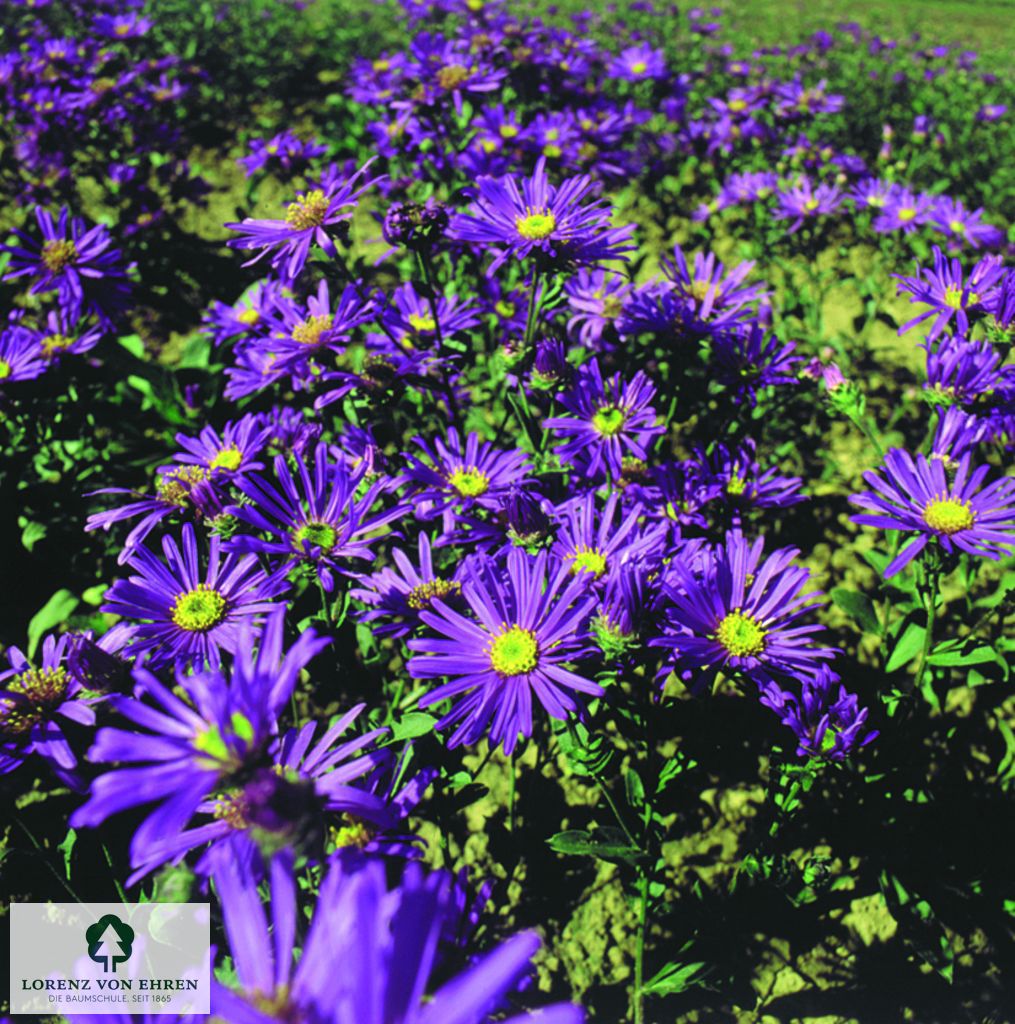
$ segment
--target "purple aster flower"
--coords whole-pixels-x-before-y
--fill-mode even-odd
[[[749,318],[758,301],[765,295],[764,286],[760,284],[745,285],[745,280],[755,266],[754,261],[744,261],[727,272],[725,266],[711,253],[694,255],[693,267],[689,265],[683,250],[678,244],[674,249],[674,259],[662,261],[663,272],[688,304],[693,315],[699,321],[717,326]]]
[[[261,250],[246,265],[256,262],[272,251],[272,266],[285,281],[292,282],[304,267],[312,244],[317,244],[329,257],[336,258],[337,252],[332,236],[335,226],[351,220],[358,198],[380,179],[372,179],[360,183],[372,161],[368,162],[345,181],[331,174],[316,187],[299,194],[287,207],[284,219],[279,220],[246,218],[240,225],[234,223],[225,225],[243,236],[228,243],[232,248]]]
[[[438,324],[434,319],[428,300],[417,292],[410,281],[398,286],[393,295],[393,308],[389,306],[380,313],[379,319],[386,329],[387,338],[396,342],[405,350],[430,349],[434,346]],[[435,301],[437,315],[442,338],[448,338],[471,329],[480,323],[474,304],[467,301],[463,302],[454,296],[437,295]]]
[[[322,279],[318,286],[317,292],[309,297],[305,304],[283,301],[276,305],[270,319],[271,336],[264,344],[270,348],[273,356],[273,369],[300,374],[305,373],[312,358],[325,356],[328,352],[342,353],[350,339],[349,335],[357,327],[372,319],[375,313],[374,300],[362,295],[356,285],[347,283],[333,309],[328,283]]]
[[[389,890],[385,865],[375,860],[348,874],[336,864],[323,879],[299,958],[294,955],[301,915],[297,907],[298,888],[290,857],[278,858],[270,871],[270,916],[266,914],[258,888],[263,876],[249,860],[224,850],[215,863],[214,875],[238,980],[236,991],[214,982],[212,1012],[226,1020],[262,1024],[283,1020],[326,1021],[335,1024],[364,1024],[364,1007],[377,1008],[373,1021],[389,1024],[487,1024],[528,971],[540,941],[534,932],[523,932],[477,960],[466,971],[436,987],[434,981],[441,964],[442,936],[454,933],[459,908],[450,873],[425,874],[418,865],[408,864],[397,888]],[[531,1015],[512,1016],[504,1024],[583,1024],[580,1008],[559,1003]]]
[[[291,131],[287,130],[277,134],[268,140],[254,139],[249,142],[250,153],[236,161],[244,170],[247,178],[261,171],[277,174],[287,178],[303,172],[313,160],[327,152],[327,147],[312,140],[303,141]]]
[[[42,346],[39,339],[29,330],[18,323],[0,330],[0,388],[6,382],[14,382],[34,379],[46,372],[47,367]]]
[[[928,460],[921,453],[914,458],[902,449],[891,449],[880,471],[866,471],[863,478],[874,490],[851,496],[851,502],[870,511],[851,518],[859,524],[914,534],[884,571],[885,579],[893,576],[911,561],[933,540],[949,555],[961,550],[971,555],[997,560],[1010,554],[1015,545],[1015,481],[1005,476],[983,487],[989,466],[981,466],[971,471],[971,453],[960,457],[952,479],[941,459]]]
[[[789,190],[776,192],[777,208],[773,215],[777,219],[793,220],[788,233],[793,234],[803,226],[804,222],[830,214],[840,207],[842,202],[842,194],[835,185],[824,183],[814,186],[806,176],[802,176]]]
[[[713,346],[713,359],[719,381],[754,404],[757,399],[757,390],[764,387],[788,385],[798,383],[794,368],[801,358],[794,355],[795,342],[782,343],[775,335],[767,336],[764,326],[754,323],[722,331],[715,336]]]
[[[173,457],[175,462],[201,469],[210,477],[239,475],[264,467],[258,457],[268,443],[270,432],[256,415],[249,414],[236,421],[230,421],[224,425],[221,435],[211,426],[204,427],[195,439],[179,432],[174,439],[185,451]],[[171,474],[175,471],[167,467],[165,471]]]
[[[990,122],[997,121],[1004,117],[1008,110],[1008,106],[1004,104],[985,104],[978,109],[975,115],[975,120],[982,122]]]
[[[870,177],[860,181],[849,191],[849,197],[859,209],[881,210],[890,202],[898,186],[893,183]]]
[[[621,495],[616,491],[609,496],[601,510],[597,509],[596,495],[592,492],[566,502],[557,509],[555,515],[558,525],[551,553],[576,575],[584,573],[591,582],[604,583],[606,574],[624,574],[625,566],[637,560],[650,562],[662,557],[664,531],[657,527],[647,530],[642,527],[643,510],[637,503],[616,522]]]
[[[991,298],[985,303],[992,318],[994,328],[1002,332],[1009,332],[1015,323],[1015,270],[1009,270],[998,283]]]
[[[740,673],[760,683],[774,676],[814,676],[820,663],[833,657],[834,649],[811,645],[811,635],[822,628],[818,625],[798,625],[799,620],[822,602],[820,593],[802,594],[811,574],[808,569],[792,564],[799,552],[796,548],[779,548],[762,561],[764,538],[749,543],[739,531],[731,531],[706,559],[702,571],[697,573],[691,560],[677,559],[672,563],[665,587],[668,602],[666,634],[651,643],[672,649],[676,666],[701,673],[702,685],[718,672]]]
[[[60,718],[86,726],[94,725],[95,713],[91,706],[95,699],[84,697],[82,682],[68,666],[68,657],[76,639],[69,635],[57,636],[49,635],[43,640],[41,664],[33,666],[19,648],[11,646],[6,653],[9,669],[0,672],[0,774],[10,773],[32,755],[40,756],[50,763],[59,777],[74,788],[81,786],[74,771],[78,762],[61,726]]]
[[[284,574],[295,562],[309,563],[328,593],[335,589],[334,571],[349,574],[348,560],[375,559],[371,546],[406,509],[400,505],[386,511],[373,511],[379,497],[389,486],[383,481],[376,481],[361,494],[357,494],[365,476],[365,465],[353,472],[343,461],[333,459],[323,441],[316,446],[312,466],[303,457],[293,456],[294,469],[284,455],[277,456],[274,465],[277,487],[255,474],[236,481],[236,486],[250,501],[230,508],[229,512],[244,523],[269,536],[265,538],[238,533],[227,542],[229,551],[266,553],[279,561],[279,572]]]
[[[363,621],[371,623],[374,636],[405,637],[421,624],[419,613],[430,608],[435,598],[452,606],[456,605],[466,573],[466,564],[462,561],[457,562],[449,575],[444,576],[435,571],[430,539],[425,532],[419,535],[416,564],[402,549],[394,548],[390,553],[395,567],[384,567],[371,575],[360,578],[361,587],[350,591],[350,596],[369,606],[357,616]]]
[[[414,654],[407,667],[414,678],[458,677],[432,690],[419,703],[424,708],[449,698],[462,696],[437,724],[438,729],[457,726],[447,745],[474,744],[489,733],[489,740],[510,755],[520,737],[531,737],[533,697],[551,717],[563,720],[582,709],[572,692],[599,696],[603,692],[600,686],[564,667],[564,663],[578,657],[586,648],[587,624],[595,603],[587,594],[588,580],[582,573],[575,577],[568,565],[549,561],[545,551],[533,558],[517,548],[508,551],[505,566],[482,558],[471,564],[461,593],[474,618],[457,613],[438,599],[430,610],[420,612],[420,619],[444,639],[426,637],[407,641]]]
[[[4,279],[13,279],[27,275],[33,275],[32,294],[57,290],[63,314],[74,322],[84,313],[91,313],[107,324],[111,316],[122,308],[129,289],[120,250],[112,248],[112,237],[104,225],[88,227],[82,218],[72,218],[66,208],[62,209],[56,223],[48,211],[37,207],[36,218],[42,238],[40,242],[20,230],[14,232],[21,241],[20,245],[0,247],[11,255]]]
[[[642,513],[649,522],[658,522],[670,530],[671,538],[680,538],[680,527],[693,526],[704,529],[710,525],[704,511],[708,503],[718,496],[718,486],[703,474],[702,466],[694,460],[664,462],[650,467],[648,481],[632,485],[629,489],[631,496],[641,505]]]
[[[954,469],[959,459],[967,453],[972,451],[986,438],[987,426],[977,416],[967,413],[957,406],[948,406],[941,415],[936,428],[931,451],[932,456],[943,460],[949,469]]]
[[[934,197],[924,194],[916,194],[902,187],[896,187],[876,218],[873,224],[874,231],[885,233],[900,230],[908,235],[930,221],[934,207]]]
[[[933,224],[953,238],[977,248],[981,246],[993,247],[1001,244],[1005,235],[1001,229],[982,221],[984,210],[980,208],[973,212],[967,210],[961,201],[947,196],[938,196],[932,216]]]
[[[969,312],[982,312],[993,297],[994,287],[1004,273],[1000,256],[987,256],[975,265],[966,282],[959,259],[948,260],[938,247],[933,246],[934,270],[917,267],[916,276],[893,275],[900,281],[899,294],[909,292],[911,303],[920,303],[931,307],[899,328],[900,335],[927,319],[936,317],[927,340],[934,341],[954,318],[958,334],[966,335],[969,329]]]
[[[575,267],[620,258],[636,247],[630,241],[634,226],[610,228],[610,207],[602,200],[584,201],[594,189],[592,179],[586,176],[570,178],[557,187],[549,184],[545,168],[545,157],[541,157],[531,178],[518,181],[512,174],[501,178],[480,177],[477,182],[478,196],[469,214],[457,214],[452,221],[451,234],[460,240],[491,246],[500,252],[489,270],[490,274],[510,255],[522,260],[534,252],[556,265]]]
[[[826,93],[827,80],[823,79],[813,86],[805,86],[798,78],[792,82],[780,84],[777,89],[779,100],[779,113],[787,117],[796,117],[821,113],[834,113],[842,110],[845,104],[845,96]]]
[[[412,443],[421,453],[421,458],[409,452],[405,454],[406,467],[403,478],[411,490],[415,514],[418,518],[427,519],[439,514],[444,514],[445,530],[450,530],[454,522],[454,509],[460,507],[466,512],[477,507],[496,512],[500,501],[512,487],[519,484],[527,477],[529,470],[528,456],[520,450],[504,451],[481,439],[474,431],[466,437],[464,447],[457,431],[449,427],[446,441],[438,439],[432,444],[418,435]]]
[[[597,360],[593,359],[580,368],[574,388],[558,397],[559,404],[571,415],[563,417],[549,417],[543,426],[566,439],[558,450],[559,457],[589,478],[608,476],[617,479],[622,475],[624,456],[647,460],[649,444],[665,430],[657,421],[657,414],[650,404],[657,390],[641,370],[628,382],[619,373],[604,382]]]
[[[115,626],[117,645],[129,655],[149,654],[148,664],[155,666],[170,663],[185,664],[220,663],[220,650],[235,652],[240,641],[243,623],[255,619],[275,607],[270,600],[289,588],[283,571],[267,575],[258,567],[256,557],[221,556],[221,539],[216,535],[211,536],[206,568],[203,572],[194,527],[187,522],[182,529],[182,550],[170,536],[162,539],[165,563],[144,547],[134,549],[125,562],[139,574],[114,583],[107,593],[101,610],[140,622]]]
[[[695,454],[702,467],[701,478],[706,488],[713,484],[716,499],[729,506],[738,524],[742,510],[752,508],[785,508],[807,499],[798,493],[803,483],[802,478],[781,476],[776,468],[764,469],[757,458],[756,445],[752,439],[747,439],[734,448],[718,442],[710,454],[699,448]]]
[[[282,285],[275,281],[262,281],[254,285],[233,305],[220,302],[213,302],[203,317],[203,323],[211,334],[216,346],[235,339],[247,339],[258,336],[265,329],[269,316],[274,312],[282,297]]]
[[[93,29],[97,35],[115,39],[137,38],[146,34],[153,24],[151,20],[134,13],[124,14],[102,14],[97,16],[93,22]]]
[[[567,324],[569,335],[576,336],[583,345],[597,352],[609,347],[603,342],[603,334],[610,330],[621,313],[624,301],[632,290],[632,286],[620,275],[609,275],[603,270],[582,268],[565,283],[564,290],[572,315]]]
[[[927,351],[927,381],[925,385],[942,404],[958,403],[968,404],[998,388],[1004,378],[1000,369],[1001,355],[996,348],[987,341],[971,342],[960,336],[945,336],[935,344],[929,341],[920,346]]]
[[[104,329],[96,325],[89,325],[87,321],[71,321],[60,309],[48,312],[44,326],[37,326],[31,333],[40,346],[43,357],[48,360],[57,360],[66,355],[80,355],[93,349],[105,334]]]
[[[800,696],[772,681],[762,686],[760,702],[778,714],[782,723],[793,731],[798,741],[797,755],[801,757],[819,757],[835,762],[841,762],[874,740],[879,732],[867,728],[868,708],[861,709],[856,695],[849,693],[840,682],[840,677],[827,666],[822,664],[815,677],[797,680]]]
[[[178,663],[172,690],[144,668],[134,668],[134,695],[109,697],[110,707],[131,722],[133,728],[102,727],[88,756],[91,762],[121,764],[95,778],[88,801],[71,816],[72,827],[94,827],[128,808],[158,804],[136,830],[130,846],[131,864],[143,874],[177,854],[178,838],[207,798],[241,774],[268,762],[268,748],[277,731],[277,713],[293,691],[300,670],[322,645],[309,630],[283,658],[280,626],[267,631],[269,638],[256,658],[250,653],[257,639],[249,623],[241,632],[240,656],[229,678],[219,668],[188,675]]]
[[[667,70],[664,52],[645,45],[626,47],[608,65],[607,72],[611,77],[628,81],[637,81],[664,78],[667,74]]]
[[[90,515],[85,526],[86,531],[101,529],[108,532],[113,524],[141,516],[140,521],[130,531],[117,561],[123,565],[159,522],[177,513],[191,512],[198,517],[206,516],[211,517],[222,511],[221,501],[209,482],[207,471],[199,466],[165,466],[157,475],[154,493],[149,494],[122,488],[105,488],[88,494],[89,497],[108,494],[129,495],[133,500],[119,507]]]

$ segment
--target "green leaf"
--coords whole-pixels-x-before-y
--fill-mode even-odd
[[[990,663],[998,660],[996,652],[990,645],[980,644],[973,646],[962,644],[957,645],[954,641],[948,641],[937,646],[928,657],[928,663],[932,665],[947,666],[960,666]]]
[[[836,588],[831,591],[832,601],[866,632],[881,635],[882,631],[875,608],[870,600],[864,594],[844,588]]]
[[[629,843],[621,830],[612,828],[600,828],[594,834],[581,830],[569,830],[555,834],[546,841],[557,852],[572,855],[597,857],[605,860],[617,859],[631,861],[638,859],[641,855],[641,851]]]
[[[706,965],[703,961],[685,964],[678,962],[672,962],[666,965],[642,986],[642,994],[662,996],[680,993],[694,986],[703,984],[702,968]]]
[[[45,524],[34,521],[26,521],[24,525],[21,537],[21,541],[26,550],[31,552],[36,544],[45,537],[47,530]]]
[[[645,803],[645,797],[644,788],[639,775],[633,769],[629,769],[624,775],[626,799],[629,805],[634,808],[639,809],[643,807]]]
[[[915,658],[922,648],[926,631],[924,627],[912,622],[907,625],[901,637],[896,644],[885,667],[886,672],[891,673],[906,665]]]
[[[62,589],[55,593],[30,621],[27,632],[28,638],[28,659],[33,658],[39,643],[45,633],[66,620],[78,605],[79,599],[68,590]]]
[[[136,358],[140,360],[144,360],[145,356],[144,346],[140,336],[136,334],[123,336],[118,339],[120,345]]]
[[[410,712],[392,726],[392,738],[397,741],[410,739],[425,735],[432,731],[438,719],[422,712]]]

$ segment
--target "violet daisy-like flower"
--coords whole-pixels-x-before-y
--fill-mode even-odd
[[[122,306],[129,290],[121,251],[112,247],[112,236],[104,225],[88,226],[82,218],[72,216],[64,207],[55,222],[48,211],[37,207],[36,215],[41,241],[24,232],[15,230],[21,244],[12,246],[0,245],[0,250],[11,254],[4,280],[29,275],[34,278],[31,288],[32,294],[57,290],[62,310],[69,319],[75,321],[84,313],[93,313],[105,324]]]
[[[801,228],[804,223],[832,213],[841,206],[842,198],[840,190],[834,185],[827,183],[821,183],[815,186],[806,176],[802,176],[791,188],[776,193],[777,207],[773,215],[777,219],[792,220],[788,234],[793,234]]]
[[[300,955],[295,953],[300,915],[297,906],[297,884],[291,857],[278,857],[270,871],[270,918],[258,889],[263,877],[251,860],[224,850],[214,867],[215,884],[224,912],[226,931],[239,982],[235,990],[213,982],[212,1012],[226,1020],[256,1024],[289,1021],[364,1024],[364,1008],[376,1008],[369,1024],[489,1024],[527,972],[540,943],[535,932],[523,932],[484,955],[462,973],[435,987],[434,980],[442,958],[442,937],[457,932],[460,900],[449,872],[426,873],[416,864],[408,864],[396,889],[389,889],[385,865],[375,860],[348,874],[336,864],[323,879]],[[556,1004],[532,1014],[512,1015],[504,1024],[582,1024],[583,1013],[576,1005]]]
[[[246,219],[241,223],[226,224],[228,228],[240,233],[242,237],[230,240],[228,244],[236,249],[255,249],[260,250],[246,265],[256,262],[272,252],[272,266],[285,281],[292,282],[304,267],[312,245],[317,244],[328,256],[337,257],[337,251],[332,236],[335,226],[351,219],[358,199],[379,179],[362,180],[372,161],[368,161],[355,174],[344,180],[330,174],[315,187],[298,194],[295,200],[287,205],[284,219]]]
[[[622,312],[624,302],[633,287],[620,275],[608,275],[605,270],[582,268],[565,285],[564,290],[572,315],[567,324],[568,332],[587,347],[597,351],[608,347],[603,341],[603,336],[613,325]]]
[[[463,302],[454,296],[438,295],[435,300],[437,319],[436,321],[427,299],[417,292],[410,281],[398,286],[393,295],[393,307],[389,307],[381,312],[379,319],[386,329],[389,338],[393,338],[402,348],[408,350],[432,348],[436,339],[438,325],[443,339],[476,327],[480,322],[472,302]]]
[[[723,263],[711,253],[696,253],[690,266],[682,248],[678,244],[674,249],[673,260],[662,260],[663,272],[690,306],[693,315],[702,321],[718,326],[749,318],[755,305],[765,295],[764,284],[744,284],[755,265],[753,261],[746,261],[727,271]]]
[[[410,452],[405,454],[406,468],[402,477],[410,489],[417,517],[425,518],[444,513],[446,529],[452,526],[454,506],[467,510],[478,507],[493,511],[498,510],[500,501],[513,486],[521,484],[529,472],[528,456],[520,450],[504,451],[481,439],[477,433],[471,432],[463,442],[455,428],[448,428],[446,441],[438,438],[432,443],[418,435],[413,440],[414,445],[421,453],[420,457]]]
[[[771,681],[762,686],[760,702],[778,714],[782,723],[793,731],[798,741],[797,755],[803,757],[819,757],[835,762],[842,761],[874,740],[879,733],[867,727],[868,709],[860,707],[856,695],[849,693],[840,682],[840,677],[827,666],[822,664],[814,677],[796,680],[800,695]]]
[[[645,45],[624,48],[612,61],[606,71],[612,77],[629,81],[635,81],[664,78],[667,73],[665,54],[661,51]]]
[[[327,147],[312,140],[302,140],[291,131],[287,130],[277,134],[268,140],[260,139],[252,139],[249,144],[250,152],[247,156],[239,158],[237,162],[244,170],[247,178],[261,171],[271,172],[284,177],[289,177],[304,171],[311,161],[327,152]]]
[[[520,738],[531,736],[534,697],[551,717],[563,720],[582,709],[574,692],[598,696],[602,687],[563,666],[585,650],[588,621],[596,602],[588,594],[588,580],[581,574],[575,577],[568,565],[549,560],[545,551],[534,558],[517,549],[510,550],[503,565],[483,558],[472,564],[461,595],[473,617],[464,616],[437,599],[419,618],[441,636],[408,640],[408,647],[415,652],[407,667],[414,678],[457,677],[426,694],[419,704],[425,708],[448,698],[461,697],[436,725],[438,729],[456,726],[448,745],[476,744],[484,735],[510,755]]]
[[[908,235],[930,221],[934,206],[934,198],[925,194],[916,194],[902,187],[896,187],[874,221],[873,226],[875,231],[885,233],[900,230]]]
[[[800,477],[783,477],[775,467],[764,469],[757,458],[756,443],[751,439],[747,439],[738,446],[731,447],[721,443],[716,444],[710,454],[699,448],[695,454],[702,468],[701,478],[705,487],[714,486],[714,498],[730,507],[738,520],[741,510],[752,508],[784,508],[806,500],[799,492],[803,482]]]
[[[1003,382],[1000,352],[987,341],[972,342],[959,335],[946,336],[935,344],[929,340],[920,346],[927,351],[927,381],[925,387],[934,393],[934,397],[943,404],[958,403],[965,404],[972,403],[980,396],[991,392]]]
[[[634,226],[613,229],[610,225],[610,209],[603,200],[585,201],[595,187],[591,178],[583,176],[568,179],[558,186],[550,185],[546,176],[545,157],[541,157],[531,178],[519,180],[511,174],[501,178],[480,177],[477,182],[477,197],[470,213],[455,215],[451,225],[451,234],[460,240],[490,246],[499,252],[490,269],[491,274],[509,255],[522,260],[535,252],[555,265],[574,267],[622,258],[635,247],[630,241]]]
[[[259,568],[255,556],[238,557],[221,553],[221,538],[211,535],[206,568],[202,570],[195,530],[189,522],[182,527],[182,549],[172,537],[163,537],[162,545],[165,562],[143,546],[133,550],[125,561],[138,574],[115,582],[107,592],[102,610],[132,621],[114,626],[117,645],[130,655],[148,654],[149,665],[219,663],[221,650],[235,652],[240,641],[242,624],[274,608],[271,600],[289,588],[283,571],[268,575]]]
[[[970,452],[960,457],[953,479],[940,459],[927,460],[921,453],[914,458],[903,449],[891,449],[879,471],[866,471],[863,478],[874,490],[851,496],[850,502],[870,511],[851,517],[858,524],[913,534],[884,571],[885,579],[895,575],[933,541],[948,554],[962,552],[995,560],[1010,554],[1015,545],[1015,479],[1004,477],[984,486],[989,466],[972,469]]]
[[[976,248],[999,245],[1005,238],[1002,230],[982,220],[984,212],[982,208],[972,211],[967,210],[961,201],[948,196],[939,196],[935,205],[932,217],[933,224],[952,238]]]
[[[811,571],[793,563],[799,552],[796,548],[778,548],[762,561],[764,538],[750,542],[738,531],[730,531],[705,559],[702,573],[696,573],[692,559],[676,559],[669,568],[665,589],[669,602],[665,634],[651,643],[672,649],[675,665],[701,674],[706,682],[718,672],[739,673],[759,682],[775,676],[813,676],[821,662],[831,659],[835,650],[811,645],[811,635],[822,628],[817,624],[798,625],[799,620],[822,602],[820,593],[802,594]]]
[[[900,335],[931,317],[935,318],[927,340],[934,341],[953,320],[959,334],[965,335],[969,329],[969,313],[982,312],[993,297],[996,284],[1005,272],[999,256],[988,256],[976,263],[966,281],[959,259],[948,260],[938,247],[933,246],[934,270],[917,267],[916,276],[893,275],[899,280],[899,293],[910,293],[910,302],[924,304],[929,308],[899,328]]]
[[[457,604],[466,570],[465,561],[459,561],[448,576],[440,575],[434,568],[430,537],[424,532],[419,535],[417,557],[415,561],[399,548],[394,548],[391,553],[394,567],[384,567],[371,575],[362,577],[361,586],[350,591],[350,596],[364,603],[368,607],[357,616],[363,621],[371,623],[373,635],[400,637],[407,635],[420,625],[419,613],[431,607],[434,600],[438,599],[453,606]]]
[[[312,463],[303,457],[293,455],[294,470],[285,456],[277,456],[274,465],[277,487],[255,474],[236,481],[236,486],[250,501],[229,508],[230,514],[268,537],[237,533],[227,542],[229,551],[265,553],[279,561],[282,574],[298,561],[310,564],[328,593],[335,587],[334,572],[350,573],[349,561],[375,558],[371,546],[392,522],[406,513],[403,505],[381,512],[373,509],[388,485],[379,479],[359,494],[366,472],[365,464],[353,472],[343,460],[333,460],[325,443],[316,446]]]
[[[38,342],[43,356],[47,360],[57,360],[66,355],[80,355],[92,350],[99,342],[105,334],[104,328],[86,321],[72,321],[61,311],[55,310],[48,313],[44,323],[39,325],[31,332]]]
[[[18,324],[14,324],[0,331],[0,389],[7,382],[13,383],[18,381],[31,380],[41,376],[47,369],[42,346],[39,339],[28,329]]]
[[[656,411],[650,404],[657,390],[641,370],[626,382],[619,372],[605,382],[596,359],[580,368],[574,388],[558,397],[559,404],[571,415],[547,418],[543,425],[566,439],[557,451],[561,459],[575,466],[585,476],[591,478],[609,476],[616,479],[622,475],[624,456],[647,460],[649,447],[654,438],[664,433],[664,428],[658,424]]]
[[[64,781],[73,786],[80,785],[74,773],[77,759],[61,727],[60,719],[88,726],[94,724],[95,714],[91,706],[95,699],[84,696],[82,683],[68,667],[68,657],[76,639],[68,635],[58,636],[48,635],[42,643],[41,664],[33,665],[18,647],[10,647],[6,653],[9,669],[0,672],[0,774],[11,772],[32,755],[43,757]]]
[[[714,338],[712,356],[719,380],[729,388],[748,399],[753,405],[756,401],[758,388],[797,384],[795,366],[802,358],[794,355],[795,343],[791,341],[783,343],[774,334],[767,337],[765,327],[757,322],[719,332]]]
[[[644,514],[638,503],[616,521],[621,496],[616,492],[610,495],[601,510],[597,509],[596,495],[591,493],[572,499],[556,509],[555,518],[559,524],[551,554],[560,559],[576,575],[584,573],[593,581],[599,582],[609,573],[623,573],[625,565],[636,560],[653,561],[662,555],[664,531],[657,527],[647,530],[639,526]]]
[[[271,431],[264,427],[259,417],[253,414],[249,414],[236,421],[226,422],[221,434],[210,426],[205,426],[196,438],[181,433],[177,433],[175,440],[185,451],[174,456],[174,462],[201,469],[210,477],[222,475],[229,476],[264,468],[258,457],[270,440]],[[170,474],[174,471],[167,469]]]

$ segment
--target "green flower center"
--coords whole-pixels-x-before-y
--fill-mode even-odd
[[[607,566],[607,559],[599,550],[586,547],[577,548],[575,553],[570,556],[572,573],[576,575],[583,571],[590,573],[597,579],[605,573]]]
[[[12,371],[11,364],[0,358],[0,380],[6,379],[11,375]]]
[[[331,314],[322,314],[308,317],[297,324],[292,331],[292,337],[297,343],[310,346],[320,344],[322,336],[332,328],[333,318]]]
[[[905,223],[911,221],[915,218],[916,214],[915,208],[905,207],[907,208],[901,208],[898,212],[898,216],[899,220]]]
[[[456,595],[461,592],[461,584],[455,581],[447,580],[438,577],[432,580],[418,585],[410,590],[407,596],[407,602],[410,608],[417,611],[429,608],[434,599],[442,600],[449,596]]]
[[[945,291],[944,304],[949,307],[957,310],[965,307],[974,305],[979,302],[979,295],[971,291],[966,294],[966,301],[963,301],[963,290],[950,285]]]
[[[941,498],[929,501],[923,511],[923,517],[926,524],[934,531],[948,535],[954,534],[971,528],[975,522],[975,515],[968,503],[955,498]]]
[[[436,323],[433,317],[429,315],[414,313],[408,316],[408,321],[413,330],[418,333],[425,331],[434,331],[436,328]]]
[[[636,61],[630,65],[630,71],[634,74],[639,75],[644,74],[647,70],[647,64],[642,61]]]
[[[462,497],[479,497],[489,490],[489,479],[485,473],[474,467],[463,467],[454,471],[448,478],[449,483]]]
[[[592,417],[592,426],[599,435],[606,437],[613,437],[622,431],[627,419],[627,414],[625,410],[615,405],[607,405],[600,408]]]
[[[220,730],[217,725],[211,725],[193,735],[192,744],[194,749],[218,762],[229,762],[233,756]],[[255,734],[253,724],[247,717],[239,712],[234,712],[230,719],[230,727],[234,736],[248,745],[254,740]]]
[[[218,624],[225,618],[227,605],[225,597],[215,589],[206,584],[199,584],[195,589],[178,594],[175,600],[171,612],[172,621],[182,629],[192,632],[206,632]]]
[[[744,493],[746,486],[746,481],[736,473],[731,475],[726,487],[727,494],[731,496],[739,496]]]
[[[75,243],[71,240],[51,240],[44,244],[41,251],[42,262],[51,273],[58,273],[78,259],[78,253]]]
[[[501,675],[506,677],[522,675],[532,672],[537,667],[539,656],[539,649],[535,632],[514,625],[494,639],[489,651],[491,666]]]
[[[963,222],[956,220],[951,220],[948,225],[951,231],[956,234],[961,235],[965,235],[965,226]]]
[[[8,693],[21,695],[25,700],[18,700],[0,696],[0,734],[17,737],[26,734],[40,721],[64,701],[69,681],[65,670],[61,667],[37,669],[30,668],[16,676],[7,686]]]
[[[516,217],[516,228],[522,237],[531,240],[539,240],[549,237],[554,231],[556,227],[556,217],[547,209],[540,211],[534,211],[530,209],[525,216]]]
[[[812,198],[805,201],[803,205],[803,210],[806,212],[813,212],[819,207],[819,200],[815,198]]]
[[[242,461],[242,454],[237,446],[233,445],[229,445],[219,450],[209,463],[210,470],[223,469],[230,471],[234,471],[239,468]]]
[[[320,227],[323,223],[328,212],[329,201],[324,191],[320,189],[315,189],[298,198],[287,206],[285,217],[285,222],[290,226],[299,231]]]
[[[346,848],[354,848],[363,849],[373,840],[373,832],[367,823],[348,814],[343,814],[343,820],[347,823],[338,828],[333,827],[330,831],[330,838],[335,849]]]
[[[756,618],[737,609],[727,614],[718,625],[715,638],[734,657],[756,656],[764,650],[766,633]]]
[[[293,542],[298,551],[302,551],[306,542],[313,548],[318,548],[324,553],[331,551],[337,542],[337,530],[329,524],[317,522],[307,522],[298,527],[292,534]]]

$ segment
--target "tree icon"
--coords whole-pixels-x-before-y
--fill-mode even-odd
[[[117,963],[127,962],[132,953],[132,945],[135,935],[134,930],[115,915],[106,914],[86,930],[85,935],[88,946],[88,955],[93,961],[103,964],[105,972],[115,972]]]

